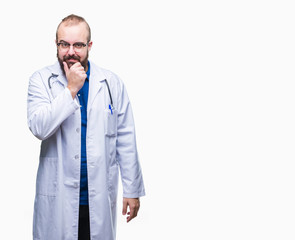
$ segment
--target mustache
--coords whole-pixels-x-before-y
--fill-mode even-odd
[[[78,56],[72,55],[68,55],[63,57],[63,61],[71,60],[75,60],[80,61],[80,57]]]

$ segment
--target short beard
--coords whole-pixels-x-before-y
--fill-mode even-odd
[[[63,62],[66,62],[69,68],[71,68],[71,66],[75,63],[71,63],[67,60],[72,59],[74,59],[80,62],[81,64],[84,68],[85,71],[88,64],[88,49],[87,51],[86,58],[82,61],[81,61],[79,56],[73,55],[64,56],[63,59],[60,59],[58,55],[58,50],[57,53],[57,57],[61,68],[64,74],[65,74],[65,72]]]

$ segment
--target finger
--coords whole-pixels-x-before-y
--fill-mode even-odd
[[[134,216],[130,214],[127,218],[127,223],[131,221],[134,217]],[[132,212],[132,214],[133,214],[133,213]]]
[[[72,65],[71,67],[71,71],[72,70],[78,73],[79,72],[86,73],[84,67],[80,65],[81,66]]]
[[[128,214],[129,216],[127,218],[127,223],[137,216],[137,208],[136,207],[132,207],[131,206],[130,211]]]
[[[78,70],[76,71],[79,71],[85,73],[86,73],[84,67],[80,67],[76,69]]]
[[[80,68],[80,67],[84,69],[84,68],[81,64],[80,62],[77,62],[73,64],[72,67],[76,68]]]
[[[69,70],[68,66],[66,62],[63,62],[65,72],[67,73]]]
[[[123,200],[123,205],[122,214],[125,215],[126,215],[127,211],[127,201]]]

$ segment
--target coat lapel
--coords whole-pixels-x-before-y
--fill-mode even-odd
[[[102,86],[102,84],[106,78],[106,77],[100,70],[96,65],[91,62],[90,63],[90,71],[89,88],[88,105],[88,109],[90,109],[93,103],[95,98],[100,90]]]
[[[57,80],[61,82],[64,86],[65,88],[68,84],[67,80],[60,66],[58,61],[53,65],[51,70],[52,74],[56,75]]]

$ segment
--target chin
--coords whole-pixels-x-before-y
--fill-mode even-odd
[[[71,66],[72,66],[76,63],[72,62],[67,62],[68,67],[71,68]]]

